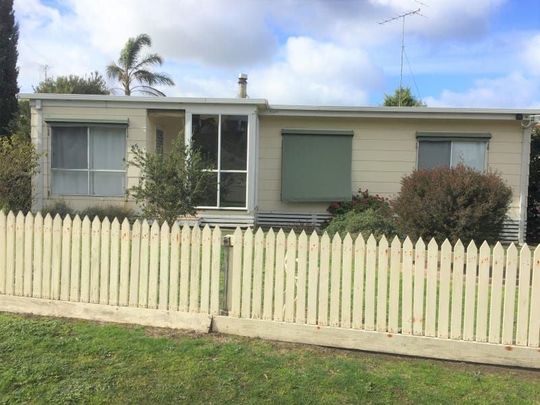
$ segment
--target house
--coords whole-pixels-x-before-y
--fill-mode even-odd
[[[45,152],[40,163],[40,172],[35,179],[35,210],[62,200],[76,210],[98,205],[117,205],[134,207],[134,201],[126,195],[126,190],[138,182],[139,170],[129,165],[131,146],[136,144],[152,151],[166,151],[175,137],[194,142],[215,166],[215,187],[198,211],[203,223],[246,226],[254,224],[279,226],[303,223],[317,224],[329,218],[326,209],[331,201],[349,199],[360,187],[389,198],[399,191],[401,178],[415,169],[464,163],[480,170],[496,170],[513,189],[513,199],[502,238],[523,241],[525,234],[530,140],[530,117],[539,112],[529,110],[485,109],[370,107],[341,107],[273,105],[263,99],[239,98],[195,98],[46,94],[26,94],[21,97],[30,100],[32,109],[32,139],[40,152]],[[245,80],[240,80],[240,94],[245,96]]]

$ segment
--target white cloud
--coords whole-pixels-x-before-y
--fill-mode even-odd
[[[529,73],[540,77],[540,34],[538,34],[529,39],[525,40],[523,44],[524,49],[521,56],[521,60]]]
[[[499,107],[516,108],[537,107],[540,103],[540,84],[534,79],[528,78],[518,71],[505,76],[492,79],[483,79],[477,80],[471,88],[462,92],[457,92],[449,90],[445,90],[437,97],[427,97],[425,101],[429,107]]]

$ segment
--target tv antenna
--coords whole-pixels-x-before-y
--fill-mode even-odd
[[[401,19],[402,24],[401,43],[401,50],[400,73],[400,78],[398,102],[398,106],[401,106],[401,96],[403,80],[403,69],[405,49],[405,22],[406,18],[412,16],[416,15],[426,17],[425,15],[421,14],[421,7],[404,13],[382,21],[377,24],[384,25],[392,22]],[[428,5],[417,0],[413,0],[417,3],[423,6],[427,6]]]

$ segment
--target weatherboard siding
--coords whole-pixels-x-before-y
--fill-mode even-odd
[[[513,199],[509,216],[519,219],[519,204],[521,173],[522,130],[518,121],[429,120],[421,119],[384,119],[305,117],[261,116],[260,121],[259,194],[258,205],[259,211],[293,212],[323,212],[327,209],[328,203],[290,203],[281,201],[281,129],[311,129],[354,130],[352,150],[352,190],[367,189],[372,193],[390,197],[395,196],[399,190],[402,177],[416,168],[416,132],[489,132],[492,136],[489,142],[487,162],[489,169],[499,172],[513,191]]]

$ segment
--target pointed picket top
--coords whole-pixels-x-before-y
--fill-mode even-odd
[[[467,252],[474,250],[477,250],[477,247],[474,241],[475,240],[471,240],[467,246]]]
[[[428,248],[429,250],[436,249],[438,250],[438,245],[435,239],[435,238],[432,237],[429,242],[428,244]]]
[[[318,234],[315,230],[313,230],[309,237],[310,243],[313,240],[317,240],[319,239],[319,235]]]
[[[520,251],[520,255],[525,254],[529,254],[530,256],[530,250],[527,244],[528,243],[524,243],[521,248]]]
[[[341,237],[337,231],[332,238],[332,246],[340,246],[342,241]]]
[[[491,249],[489,244],[488,242],[484,240],[484,241],[480,247],[480,251],[483,252],[481,251],[485,251],[487,250],[488,254],[489,253]]]
[[[53,226],[58,227],[56,226],[60,226],[62,222],[62,219],[60,215],[59,214],[55,214],[57,215],[55,216],[53,222]]]
[[[112,226],[114,226],[116,223],[119,228],[120,224],[120,223],[117,217],[115,217],[112,222]]]
[[[128,219],[126,218],[122,221],[121,226],[122,231],[129,230],[130,226],[130,223]]]
[[[379,241],[379,248],[382,249],[387,249],[389,245],[388,240],[384,234]]]
[[[396,249],[401,247],[401,241],[400,239],[396,234],[392,240],[391,245],[392,250],[393,249]]]
[[[325,243],[329,244],[330,242],[330,237],[326,231],[325,231],[321,237],[321,244],[324,243]]]
[[[63,221],[63,225],[64,229],[70,227],[72,222],[72,221],[69,215],[66,215]],[[56,218],[55,219],[56,221]]]
[[[420,250],[424,250],[426,246],[424,240],[423,241],[422,237],[419,237],[415,245],[415,249]]]
[[[277,233],[276,237],[279,239],[285,239],[285,233],[283,229],[281,227]]]
[[[7,218],[8,222],[10,220],[15,221],[15,216],[13,212],[14,211],[9,211],[8,216],[7,214]],[[48,215],[50,216],[49,213]]]
[[[221,233],[221,228],[219,226],[215,226],[217,227],[214,227],[213,232],[214,238],[219,237],[220,237]]]
[[[352,246],[353,242],[352,238],[350,234],[351,233],[347,233],[343,239],[343,244],[346,246]]]
[[[287,237],[288,240],[296,239],[296,231],[295,233],[294,229],[291,229],[288,234]]]
[[[184,223],[181,228],[182,229],[182,233],[185,234],[189,234],[187,233],[191,232],[191,228],[189,227],[190,226]]]
[[[171,233],[174,234],[179,234],[181,230],[180,226],[176,220],[171,227]]]
[[[208,224],[206,224],[203,229],[202,232],[202,240],[204,241],[206,240],[210,241],[211,240],[211,236],[212,234],[211,229]]]
[[[513,254],[517,255],[518,251],[516,246],[514,242],[512,242],[507,249],[507,255]]]
[[[83,226],[85,226],[86,223],[86,226],[90,227],[91,223],[89,218],[88,216],[84,216],[83,220],[82,221]]]
[[[28,212],[25,217],[25,223],[31,223],[33,221],[34,217],[32,213],[30,212]]]
[[[376,245],[377,242],[375,236],[372,234],[371,233],[367,241],[367,244],[370,246]]]
[[[238,226],[233,233],[232,238],[233,236],[233,246],[237,243],[241,243],[242,241],[242,231]]]
[[[540,248],[540,244],[538,245],[537,246],[534,251],[535,262],[539,262],[538,264],[540,264]]]
[[[78,215],[80,214],[76,214],[73,218],[73,222],[81,222],[82,224],[82,220],[80,216]]]
[[[205,230],[211,231],[211,229],[209,225],[207,223],[203,228],[203,234]]]
[[[409,236],[407,236],[404,241],[403,244],[403,249],[406,250],[411,250],[413,249],[413,245],[412,241]]]
[[[168,221],[164,221],[162,225],[161,224],[160,232],[161,236],[164,236],[170,232],[170,228],[168,223],[166,222]],[[157,224],[157,221],[156,222]]]
[[[465,247],[461,239],[458,239],[454,245],[454,251],[465,251]]]
[[[150,228],[152,236],[153,235],[159,235],[160,231],[160,226],[158,222],[159,221],[154,220],[153,222],[152,220],[152,224]]]
[[[359,233],[356,238],[355,241],[355,245],[365,245],[365,241],[363,236],[362,233]]]
[[[446,249],[451,250],[452,248],[452,246],[449,240],[446,238],[441,245],[441,249]]]
[[[16,219],[17,221],[22,223],[24,220],[24,215],[22,211],[19,211],[16,217]]]
[[[39,211],[38,211],[35,216],[36,221],[39,217],[42,221],[43,218],[42,213]]]
[[[2,211],[0,208],[0,221],[3,217],[5,220],[6,215],[3,209]]]
[[[275,237],[275,233],[273,229],[274,228],[270,228],[267,233],[266,238],[267,240],[271,238],[274,239]]]
[[[92,221],[92,227],[97,227],[101,225],[101,223],[98,217],[96,216],[95,216]]]
[[[260,226],[255,233],[255,238],[258,239],[263,239],[264,237],[264,232]]]
[[[245,230],[244,234],[244,238],[245,237],[249,235],[249,237],[253,237],[253,231],[251,227],[249,227]]]

